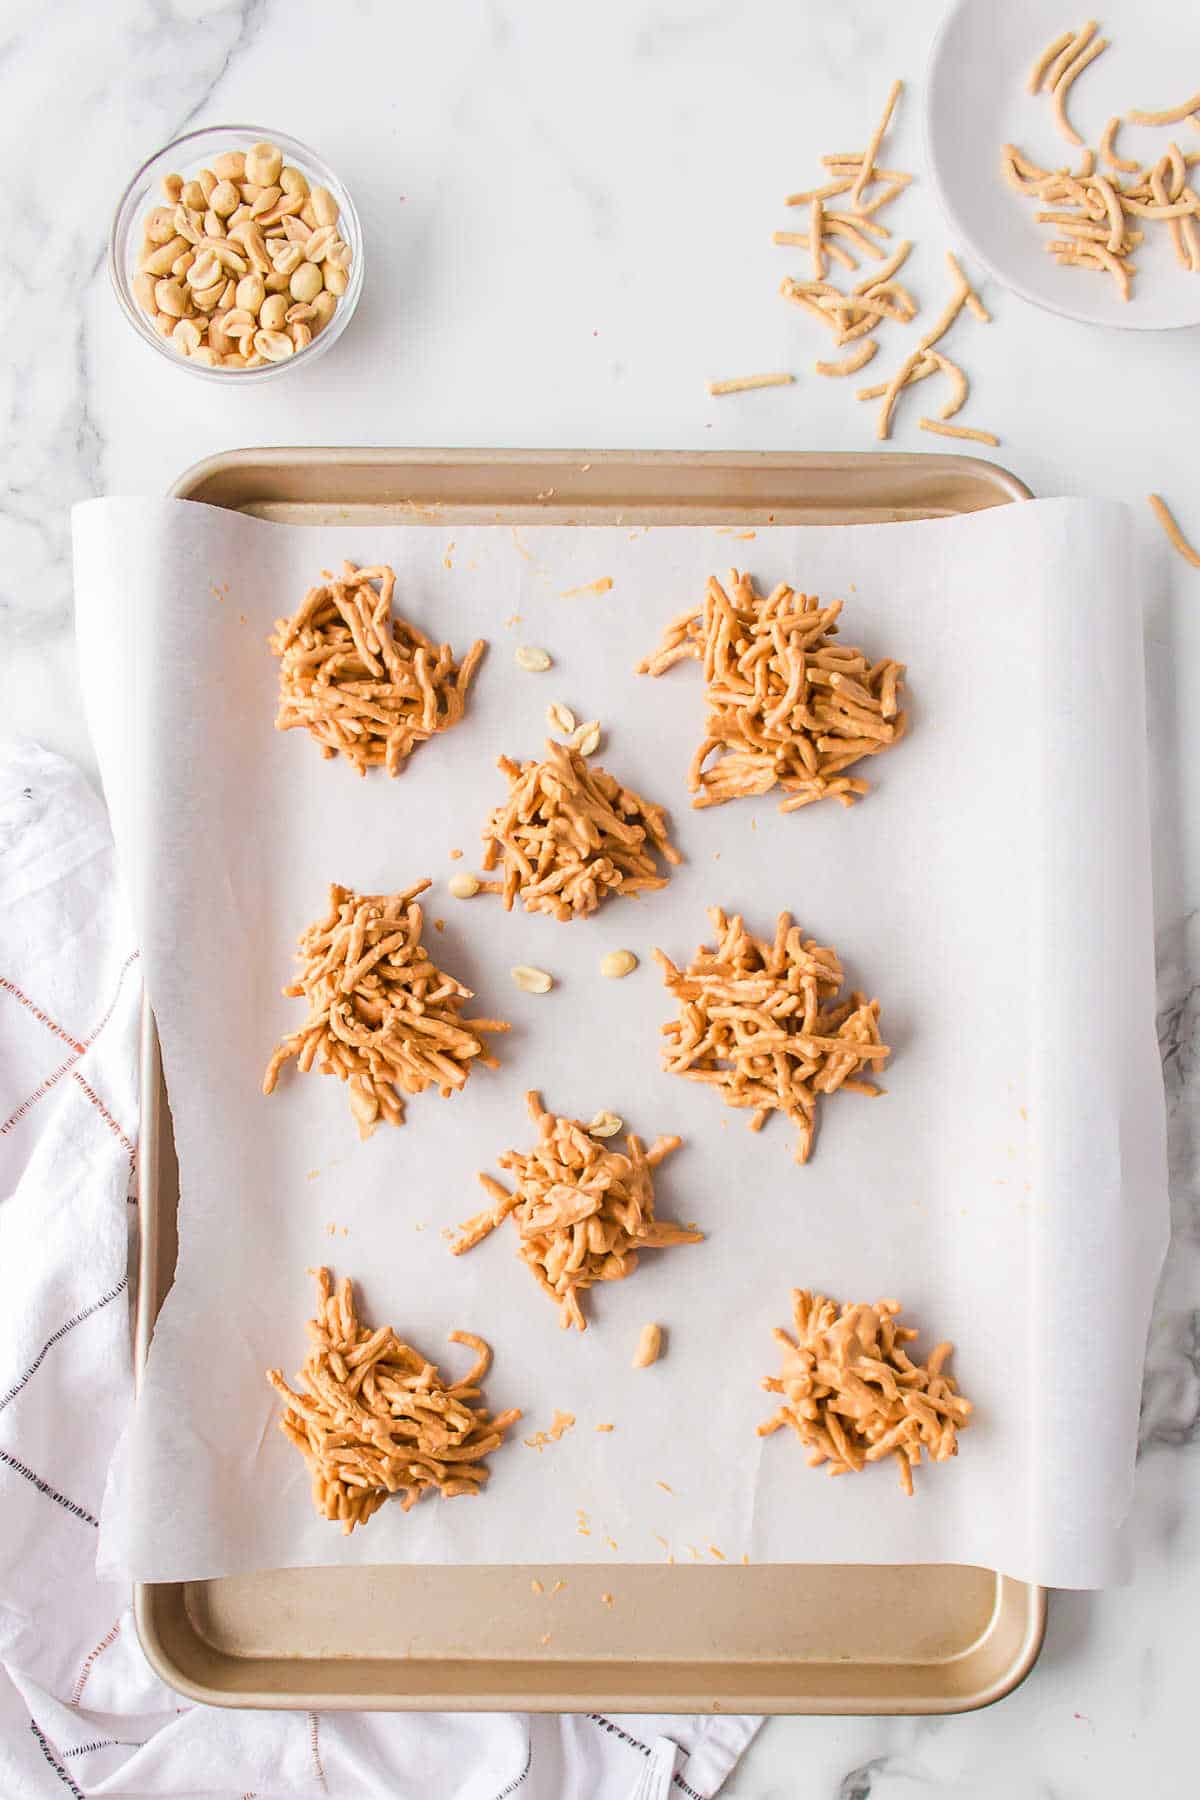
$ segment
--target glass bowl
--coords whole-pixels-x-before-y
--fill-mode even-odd
[[[176,367],[209,380],[242,384],[273,378],[310,363],[336,343],[352,318],[362,289],[364,274],[364,252],[361,224],[349,192],[333,172],[310,148],[281,132],[244,125],[216,126],[193,131],[177,138],[150,157],[134,174],[119,202],[110,232],[108,266],[114,292],[130,325],[155,352]],[[270,142],[282,151],[285,163],[298,169],[312,186],[326,186],[339,205],[338,232],[352,251],[348,285],[327,325],[301,350],[279,362],[267,362],[253,369],[212,367],[183,354],[157,330],[153,320],[139,305],[133,287],[143,243],[143,217],[153,207],[166,204],[161,184],[164,176],[173,172],[192,179],[221,152],[246,151],[259,142]]]

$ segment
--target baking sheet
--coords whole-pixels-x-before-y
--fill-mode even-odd
[[[158,1327],[135,1424],[114,1472],[101,1545],[106,1566],[152,1581],[319,1562],[709,1559],[974,1562],[1063,1586],[1103,1581],[1118,1567],[1146,1312],[1163,1236],[1161,1105],[1152,1029],[1139,627],[1126,521],[1120,509],[1062,501],[925,526],[758,530],[753,542],[714,529],[530,528],[378,529],[286,529],[182,503],[93,502],[77,511],[78,594],[89,710],[147,961],[183,1170],[180,1271]],[[408,1126],[359,1146],[337,1082],[295,1077],[267,1102],[257,1092],[262,1063],[299,1008],[279,997],[294,938],[335,878],[372,890],[451,872],[502,787],[494,755],[536,751],[551,697],[606,723],[605,764],[673,808],[687,863],[666,892],[569,926],[431,895],[444,962],[516,1025],[499,1074],[474,1076],[463,1097],[414,1101]],[[698,670],[640,683],[630,668],[710,571],[735,559],[849,600],[848,636],[911,664],[915,731],[874,769],[879,789],[853,813],[822,807],[782,819],[767,802],[689,814],[680,783],[701,719]],[[525,1435],[570,1410],[577,1427],[542,1453],[517,1441],[498,1457],[485,1501],[386,1512],[348,1542],[309,1513],[306,1474],[275,1430],[265,1365],[298,1366],[310,1291],[304,1267],[321,1259],[361,1280],[367,1317],[390,1320],[432,1355],[455,1324],[483,1332],[497,1349],[489,1401],[526,1407]],[[599,956],[620,944],[688,953],[717,900],[767,929],[781,904],[841,951],[852,980],[879,994],[895,1054],[884,1102],[844,1096],[826,1106],[814,1163],[797,1170],[783,1122],[750,1139],[740,1118],[657,1070],[657,1026],[672,1012],[650,963],[621,985],[600,980]],[[589,1333],[567,1338],[502,1235],[456,1262],[440,1234],[478,1206],[473,1171],[528,1135],[520,1095],[532,1081],[558,1111],[617,1110],[640,1132],[679,1129],[687,1144],[661,1179],[661,1210],[700,1222],[707,1244],[646,1257],[634,1280],[597,1292]],[[272,619],[341,555],[396,564],[403,610],[460,646],[481,631],[493,643],[467,724],[416,755],[400,781],[364,781],[272,727],[275,667],[262,642]],[[752,1436],[769,1400],[756,1390],[794,1282],[857,1298],[896,1291],[925,1332],[958,1340],[957,1370],[979,1413],[960,1458],[904,1501],[888,1470],[839,1484],[807,1472],[795,1441]],[[669,1326],[669,1357],[649,1374],[627,1368],[639,1324],[652,1316]],[[516,993],[506,972],[518,960],[552,967],[561,984],[546,1000]],[[555,671],[527,677],[512,664],[515,641],[547,644]],[[604,575],[610,594],[562,597]]]

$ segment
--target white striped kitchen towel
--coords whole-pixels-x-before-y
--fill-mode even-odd
[[[754,1718],[266,1713],[187,1707],[151,1673],[137,1643],[126,1591],[95,1577],[97,1529],[108,1464],[131,1399],[128,1264],[129,1202],[137,1136],[138,959],[120,906],[110,832],[102,802],[75,769],[31,743],[0,746],[0,1268],[5,1280],[0,1315],[0,1795],[5,1800],[62,1796],[186,1796],[194,1800],[661,1800],[710,1800],[759,1726]]]

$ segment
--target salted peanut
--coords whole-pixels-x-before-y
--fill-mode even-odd
[[[312,302],[313,316],[310,322],[314,336],[329,323],[336,309],[336,297],[324,289]]]
[[[209,366],[217,366],[220,359],[215,351],[208,345],[202,344],[190,353],[190,360]]]
[[[913,1471],[926,1455],[933,1462],[944,1462],[957,1454],[957,1435],[971,1422],[972,1408],[946,1370],[954,1345],[943,1341],[920,1363],[908,1348],[920,1333],[896,1323],[903,1309],[896,1299],[883,1299],[873,1305],[839,1304],[809,1290],[793,1289],[791,1294],[795,1336],[778,1328],[771,1334],[784,1351],[780,1376],[763,1378],[762,1388],[783,1398],[778,1411],[756,1428],[760,1438],[790,1426],[808,1450],[809,1467],[827,1464],[830,1476],[861,1473],[867,1465],[894,1455],[905,1493],[913,1494]]]
[[[309,202],[316,225],[336,225],[339,215],[339,207],[332,193],[322,185],[311,189]]]
[[[280,330],[286,321],[287,303],[278,292],[267,295],[259,311],[260,324],[265,330],[276,331]]]
[[[635,1370],[651,1366],[659,1357],[662,1343],[662,1329],[657,1323],[648,1323],[643,1326],[636,1346],[631,1365]]]
[[[277,620],[269,646],[281,660],[278,729],[307,728],[326,756],[342,754],[363,774],[379,764],[396,776],[416,745],[455,725],[464,715],[468,691],[487,644],[478,639],[459,662],[448,644],[436,645],[415,626],[392,614],[395,574],[387,564],[360,569],[346,562],[341,575],[309,590],[293,618]]]
[[[146,236],[152,244],[161,245],[167,243],[175,236],[174,209],[166,204],[152,209],[146,216],[143,227]]]
[[[532,1151],[507,1150],[496,1161],[516,1178],[513,1192],[484,1172],[479,1177],[492,1205],[465,1223],[450,1248],[455,1256],[470,1250],[512,1215],[518,1234],[518,1252],[545,1293],[558,1304],[561,1327],[587,1329],[579,1295],[597,1281],[622,1279],[634,1273],[643,1250],[700,1242],[703,1233],[655,1216],[654,1169],[681,1144],[678,1137],[658,1137],[647,1150],[635,1134],[626,1135],[624,1153],[609,1149],[579,1121],[547,1112],[536,1090],[526,1100],[539,1137]]]
[[[191,354],[199,348],[202,340],[200,328],[193,319],[180,318],[173,331],[172,338],[178,348],[185,354]]]
[[[520,668],[528,672],[544,672],[552,666],[552,659],[547,651],[539,647],[523,645],[517,647],[514,653],[514,660]]]
[[[212,250],[200,250],[189,269],[187,275],[188,285],[194,289],[211,287],[216,281],[224,281],[222,266]]]
[[[188,310],[188,301],[183,288],[178,280],[171,278],[158,280],[155,287],[155,300],[159,311],[178,319],[183,317]]]
[[[264,285],[268,295],[272,294],[290,296],[290,276],[272,270],[265,278]]]
[[[536,994],[544,994],[550,991],[554,985],[553,977],[546,971],[527,965],[519,965],[512,968],[510,972],[514,984],[523,991]]]
[[[598,749],[601,735],[599,721],[593,720],[579,726],[573,737],[572,746],[582,756],[590,756]]]
[[[287,216],[281,222],[280,229],[283,236],[289,241],[305,244],[312,235],[312,229],[297,216]]]
[[[195,288],[191,290],[191,304],[203,314],[208,315],[215,311],[220,304],[226,285],[223,279],[219,278],[216,282],[204,288]]]
[[[477,878],[468,872],[460,872],[452,876],[447,883],[448,890],[453,897],[461,899],[471,898],[480,892],[480,884]]]
[[[198,211],[202,213],[207,208],[207,196],[201,183],[197,178],[184,182],[180,198],[182,205],[190,211]]]
[[[253,337],[254,349],[268,362],[275,363],[283,361],[295,353],[296,346],[290,335],[282,330],[268,329],[260,329]]]
[[[261,188],[251,204],[251,216],[259,222],[265,231],[268,223],[275,223],[270,217],[281,197],[281,190],[275,185]]]
[[[225,240],[208,240],[203,247],[211,252],[226,272],[239,278],[249,272],[246,259]]]
[[[229,310],[219,309],[210,317],[207,341],[215,356],[221,359],[236,349],[237,340],[228,333],[225,327],[229,314]]]
[[[489,1476],[488,1459],[523,1415],[515,1408],[493,1415],[481,1402],[479,1384],[492,1363],[490,1345],[472,1333],[452,1330],[448,1340],[472,1350],[475,1363],[461,1379],[450,1383],[424,1354],[402,1341],[389,1325],[373,1330],[359,1321],[350,1280],[343,1279],[335,1294],[329,1269],[313,1270],[317,1283],[317,1315],[308,1326],[310,1348],[298,1379],[302,1392],[292,1391],[278,1369],[267,1370],[267,1379],[285,1403],[279,1428],[305,1459],[311,1473],[314,1505],[319,1516],[340,1523],[344,1535],[365,1524],[393,1493],[406,1513],[431,1490],[445,1498],[479,1494]]]
[[[305,247],[306,258],[315,263],[321,263],[338,240],[334,225],[320,226],[310,234]]]
[[[463,1018],[462,1011],[473,992],[435,965],[422,940],[423,913],[415,898],[432,884],[425,879],[404,892],[391,895],[361,895],[337,885],[331,886],[329,912],[303,932],[298,945],[299,978],[283,992],[307,1000],[309,1014],[302,1025],[278,1044],[263,1078],[263,1094],[272,1093],[282,1068],[294,1057],[302,1073],[314,1067],[347,1083],[362,1137],[368,1136],[379,1119],[398,1127],[404,1123],[404,1095],[420,1095],[435,1086],[445,1098],[462,1089],[476,1066],[496,1067],[483,1035],[510,1029],[503,1020]],[[355,1094],[373,1096],[377,1109],[367,1121]]]
[[[210,208],[204,213],[203,224],[205,239],[220,241],[225,237],[225,227],[222,219]]]
[[[217,184],[209,198],[210,209],[221,219],[227,218],[236,211],[240,203],[240,197],[236,186],[231,180],[222,180]]]
[[[272,254],[273,271],[290,276],[300,265],[303,260],[303,248],[284,239],[280,248]]]
[[[298,303],[289,307],[286,314],[286,321],[289,326],[301,322],[309,324],[314,316],[314,309],[311,304]]]
[[[309,185],[303,174],[298,170],[288,165],[284,165],[277,180],[283,192],[290,196],[299,196],[302,201],[308,197]]]
[[[250,263],[254,268],[265,275],[271,268],[270,258],[262,228],[255,219],[248,219],[228,234],[236,238],[241,244]]]
[[[176,234],[194,245],[198,242],[202,234],[202,215],[192,213],[182,202],[176,207],[173,219]]]
[[[309,261],[299,262],[300,251],[298,246],[293,246],[299,266],[295,267],[290,277],[289,290],[296,302],[307,303],[313,302],[322,290],[323,280],[321,269]]]
[[[210,202],[212,194],[218,184],[218,177],[210,168],[203,168],[196,178],[203,193],[206,207]]]
[[[302,321],[289,324],[288,329],[297,353],[308,347],[312,340],[312,331],[308,324]]]
[[[171,338],[177,321],[175,317],[163,312],[156,312],[154,319],[154,327],[162,337]]]
[[[773,939],[762,939],[747,931],[743,918],[714,907],[708,910],[717,941],[699,949],[687,967],[678,968],[660,948],[653,951],[668,990],[678,1002],[679,1016],[662,1027],[664,1070],[709,1087],[730,1107],[750,1111],[749,1128],[757,1133],[776,1110],[796,1127],[795,1161],[807,1162],[814,1141],[818,1100],[842,1089],[874,1097],[884,1091],[862,1075],[882,1068],[891,1052],[879,1032],[879,1003],[854,990],[846,1001],[839,998],[844,978],[837,951],[806,937],[787,912],[779,914]]]
[[[178,257],[185,252],[188,247],[187,240],[176,233],[153,252],[145,256],[142,261],[142,270],[154,277],[162,277],[168,275]]]
[[[236,185],[245,179],[245,157],[241,150],[221,153],[213,159],[212,168],[219,181],[227,181]]]
[[[282,154],[276,146],[264,142],[254,145],[245,155],[245,180],[265,189],[278,182],[283,166]]]
[[[168,173],[162,179],[161,188],[165,199],[172,206],[178,203],[182,194],[183,180],[178,173]]]
[[[223,323],[226,331],[231,337],[240,337],[253,332],[257,326],[256,314],[253,309],[238,304],[225,315]],[[240,296],[242,284],[239,283],[237,292]]]
[[[546,717],[548,727],[567,735],[572,734],[576,728],[576,720],[571,710],[562,703],[554,702],[547,708]]]
[[[346,268],[327,260],[320,267],[324,285],[333,295],[340,298],[347,290],[349,277]]]
[[[609,979],[622,979],[638,967],[638,957],[629,949],[620,949],[608,953],[603,957],[600,967],[602,975]]]
[[[595,1115],[587,1128],[589,1135],[598,1138],[605,1139],[617,1135],[623,1128],[623,1120],[611,1111],[601,1110]]]
[[[132,288],[136,302],[143,311],[152,315],[158,310],[155,293],[156,283],[154,276],[144,269],[134,277]]]
[[[171,273],[176,280],[182,281],[187,272],[195,260],[196,250],[190,246],[180,254],[171,265]]]

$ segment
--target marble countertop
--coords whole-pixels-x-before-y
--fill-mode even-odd
[[[0,500],[0,700],[5,724],[91,765],[73,656],[68,506],[88,494],[157,493],[199,457],[235,446],[269,443],[871,450],[875,410],[811,373],[814,333],[776,294],[789,254],[770,246],[785,192],[813,182],[819,152],[865,136],[894,74],[908,79],[893,159],[921,175],[920,93],[927,43],[942,9],[668,0],[581,9],[541,0],[460,0],[440,7],[371,0],[336,6],[304,0],[115,0],[107,7],[11,0],[5,37],[6,241],[3,484]],[[962,343],[974,389],[969,416],[1001,435],[997,457],[1039,492],[1133,497],[1145,539],[1162,1024],[1177,1232],[1152,1336],[1135,1515],[1136,1581],[1120,1592],[1055,1595],[1045,1651],[1027,1684],[981,1715],[935,1720],[811,1719],[770,1722],[726,1791],[740,1800],[912,1800],[927,1793],[963,1800],[1089,1800],[1192,1792],[1192,1650],[1200,1595],[1200,1216],[1195,1096],[1200,888],[1200,575],[1163,552],[1142,496],[1164,488],[1200,534],[1195,425],[1200,413],[1199,333],[1100,333],[1042,313],[984,282],[995,323]],[[245,119],[311,140],[350,184],[363,217],[371,266],[357,318],[330,356],[278,382],[241,389],[189,379],[139,343],[114,305],[103,260],[110,211],[131,170],[154,147],[193,125]],[[912,279],[937,305],[945,230],[925,179],[906,198],[903,229],[917,241]],[[713,401],[705,379],[774,367],[796,370],[796,386]],[[901,417],[895,448],[942,448],[915,429],[916,407]]]

